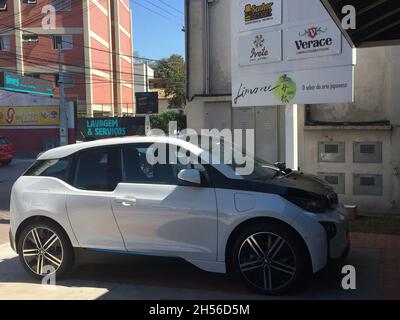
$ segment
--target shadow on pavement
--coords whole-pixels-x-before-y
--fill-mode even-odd
[[[79,265],[73,268],[66,279],[58,281],[58,285],[69,288],[93,288],[103,290],[101,294],[89,298],[106,300],[115,299],[148,299],[152,300],[165,299],[213,299],[218,300],[229,299],[236,300],[259,299],[378,299],[382,297],[382,254],[379,250],[357,249],[352,251],[347,263],[355,266],[357,271],[357,291],[344,291],[341,287],[342,276],[340,267],[331,266],[313,277],[305,287],[285,296],[277,297],[267,297],[253,293],[236,280],[226,275],[209,273],[202,271],[182,260],[177,259],[131,256],[116,256],[112,258],[113,262]],[[1,261],[0,257],[0,288],[5,283],[21,283],[38,284],[28,276],[21,266],[18,257]],[[52,299],[63,299],[55,293]],[[37,299],[34,294],[30,299]]]

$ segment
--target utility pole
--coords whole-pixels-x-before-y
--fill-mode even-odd
[[[62,44],[58,42],[58,55],[59,73],[59,77],[60,99],[60,146],[64,146],[68,144],[68,122],[66,106],[65,99],[65,94],[64,90],[65,88],[64,84],[64,80],[62,64]]]
[[[145,78],[146,85],[145,83],[146,87],[146,92],[149,92],[149,83],[148,68],[148,62],[146,59],[145,64],[145,74],[146,80]]]

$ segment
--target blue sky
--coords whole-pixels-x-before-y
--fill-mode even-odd
[[[143,57],[155,59],[167,58],[172,54],[177,53],[184,56],[185,47],[184,38],[184,32],[181,31],[184,24],[184,0],[131,0],[131,4],[133,15],[133,32],[134,36],[133,41],[134,51],[139,53]]]

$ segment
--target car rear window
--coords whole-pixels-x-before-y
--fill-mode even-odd
[[[64,159],[44,160],[40,160],[35,162],[26,172],[23,176],[37,176],[50,177],[57,178],[63,181],[68,181],[69,177],[69,171],[71,163],[70,158],[62,158]]]
[[[10,144],[9,140],[5,138],[1,138],[0,136],[0,145],[3,145]]]

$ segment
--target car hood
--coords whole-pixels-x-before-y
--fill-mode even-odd
[[[294,171],[293,172],[284,176],[278,177],[272,180],[267,183],[286,188],[295,189],[308,192],[322,196],[327,196],[335,192],[334,190],[329,184],[322,180],[317,176],[306,174],[301,173]]]

